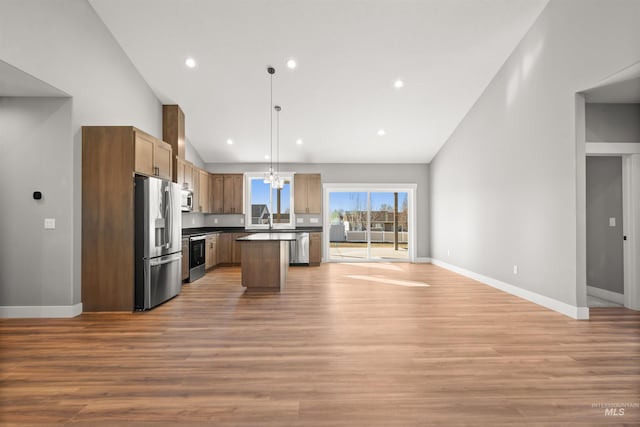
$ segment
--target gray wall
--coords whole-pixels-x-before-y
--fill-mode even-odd
[[[587,157],[586,166],[586,189],[587,259],[587,285],[623,294],[624,290],[623,251],[622,159],[621,157]],[[615,218],[615,227],[609,226],[609,218]]]
[[[51,179],[46,185],[64,187],[73,196],[50,199],[45,203],[55,203],[56,220],[60,224],[72,224],[64,237],[59,229],[45,236],[61,236],[55,247],[64,248],[54,258],[64,272],[54,278],[42,277],[33,286],[39,287],[40,293],[30,290],[23,296],[23,280],[1,284],[13,298],[24,305],[44,305],[43,300],[34,294],[48,295],[50,289],[55,289],[53,299],[62,306],[80,303],[81,242],[81,125],[133,125],[155,136],[162,136],[161,104],[87,1],[9,0],[3,2],[0,17],[0,58],[14,67],[39,79],[71,96],[71,134],[66,141],[57,143],[60,154],[50,166],[66,173],[53,174],[45,169],[42,175]],[[3,253],[10,251],[21,253],[33,250],[37,245],[23,239],[13,240],[3,238],[0,244]],[[41,229],[42,223],[39,216],[27,213],[16,218],[13,227],[20,230]],[[14,179],[22,179],[24,174],[22,162],[16,159],[3,157],[2,164],[3,172]],[[40,158],[50,142],[47,137],[20,153],[21,158]],[[47,271],[49,261],[43,256],[29,266],[36,271]],[[2,272],[7,277],[19,277],[22,265],[10,265],[11,272]],[[24,192],[3,200],[3,205],[21,205],[17,197],[24,197]],[[42,185],[43,179],[39,177],[33,184]],[[43,215],[46,209],[36,207]],[[67,251],[70,238],[72,250]],[[48,197],[56,197],[54,192]]]
[[[578,300],[577,267],[577,168],[575,124],[575,93],[596,85],[599,81],[637,61],[640,50],[640,26],[636,23],[640,12],[640,1],[574,0],[552,0],[431,163],[431,256],[475,273],[481,274],[574,306],[586,306],[586,296]],[[513,275],[513,265],[519,265],[519,274]]]
[[[424,164],[320,164],[293,163],[280,165],[280,170],[289,172],[308,173],[322,173],[322,183],[392,183],[417,184],[416,197],[417,223],[417,246],[416,257],[430,257],[429,236],[429,165]],[[234,164],[207,163],[205,169],[211,172],[222,173],[267,171],[267,164],[238,163]],[[221,221],[228,221],[235,222],[235,218],[227,219],[218,216],[219,224],[213,224],[214,215],[206,215],[205,225],[221,225]],[[309,217],[305,216],[304,226],[313,225],[308,222]],[[319,217],[321,223],[323,218]]]
[[[72,190],[73,170],[59,165],[68,164],[72,156],[72,134],[71,125],[72,101],[68,98],[0,98],[0,151],[0,201],[0,235],[0,306],[42,306],[69,305],[71,301],[72,270],[70,261],[73,253],[72,236],[73,219],[70,210],[73,194]],[[56,218],[56,228],[52,230],[43,229],[44,218]],[[32,198],[33,191],[41,191],[44,197],[38,201]]]
[[[640,104],[587,103],[585,106],[586,138],[586,142],[640,142]]]

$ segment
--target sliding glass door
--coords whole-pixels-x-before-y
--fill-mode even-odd
[[[328,260],[339,261],[400,260],[407,261],[411,260],[409,243],[411,239],[409,213],[410,191],[354,191],[328,190]]]

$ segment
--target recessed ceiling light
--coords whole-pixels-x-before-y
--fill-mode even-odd
[[[267,161],[270,157],[269,155],[265,155],[264,157]]]
[[[190,57],[185,60],[185,65],[190,68],[194,68],[196,64],[195,60],[192,58]]]
[[[293,69],[295,69],[297,66],[297,62],[293,59],[289,59],[286,64],[288,68]]]
[[[235,142],[231,139],[227,139],[226,143],[229,145],[231,145]]]
[[[301,145],[303,144],[303,140],[301,139],[297,139],[296,142],[297,145]]]
[[[400,89],[398,88],[402,88],[404,86],[404,82],[401,80],[399,79],[394,82],[394,87]]]
[[[379,131],[378,129],[377,135],[382,136],[386,135],[386,133],[384,129],[380,129]]]

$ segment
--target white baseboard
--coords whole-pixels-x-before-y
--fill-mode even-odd
[[[607,290],[591,286],[587,286],[587,294],[592,296],[616,303],[624,306],[624,295],[622,294]]]
[[[427,257],[416,257],[414,263],[431,263],[431,258]]]
[[[82,313],[82,303],[69,306],[0,306],[0,318],[69,318],[77,316]]]
[[[432,258],[431,263],[438,266],[470,278],[482,283],[550,309],[558,312],[574,319],[583,320],[589,319],[589,307],[577,307],[537,293],[476,273],[464,269]]]

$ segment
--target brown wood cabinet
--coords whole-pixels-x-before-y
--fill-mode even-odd
[[[211,234],[206,236],[205,245],[205,269],[209,269],[216,266],[218,262],[217,261],[217,250],[218,234]]]
[[[176,173],[177,182],[181,188],[193,191],[194,189],[194,172],[195,168],[191,163],[184,160],[178,159],[176,160],[177,170],[177,175]]]
[[[172,150],[170,145],[144,132],[134,128],[134,155],[135,159],[134,168],[135,172],[146,175],[155,176],[166,179],[172,179]]]
[[[173,173],[172,178],[174,182],[180,183],[178,164],[178,160],[184,161],[185,157],[185,116],[179,105],[163,105],[163,140],[167,142],[171,147],[174,155],[172,159],[172,163]]]
[[[244,178],[243,174],[211,174],[210,183],[210,213],[219,214],[240,214],[244,213]]]
[[[198,192],[198,198],[197,202],[198,212],[209,213],[211,212],[210,202],[209,181],[209,173],[201,169],[197,169],[198,177],[198,183],[199,187]]]
[[[294,176],[294,212],[297,214],[321,214],[322,204],[322,199],[321,174],[300,174],[296,173]]]
[[[250,233],[222,233],[218,235],[217,250],[217,264],[225,264],[227,265],[240,264],[241,260],[241,243],[236,241],[236,239],[247,235]]]
[[[217,253],[217,264],[231,264],[232,260],[232,245],[233,233],[223,233],[218,236]]]
[[[131,126],[84,126],[82,130],[82,300],[84,311],[134,311],[134,176],[136,172],[154,176],[153,168],[158,167],[160,176],[171,177],[171,148],[165,149],[165,143]],[[165,164],[158,161],[163,159],[167,152],[170,160]]]
[[[240,264],[242,259],[241,251],[242,249],[242,244],[235,239],[246,236],[250,233],[233,233],[232,242],[232,264]]]
[[[223,184],[224,176],[217,174],[210,174],[209,192],[210,198],[210,212],[216,214],[224,214],[223,197]]]
[[[320,265],[322,258],[322,232],[310,232],[309,249],[309,261],[310,265]]]
[[[243,174],[226,174],[223,178],[223,213],[228,214],[240,214],[244,213],[243,204]]]
[[[182,241],[182,281],[187,280],[189,277],[189,238],[183,238]]]

